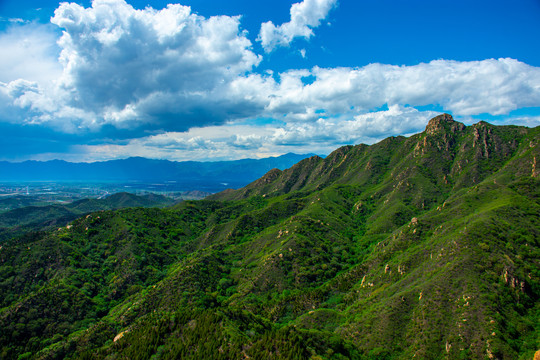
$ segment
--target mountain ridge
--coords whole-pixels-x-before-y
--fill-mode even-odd
[[[286,177],[286,184],[275,184],[283,187],[278,193],[286,192],[290,189],[296,189],[301,188],[303,183],[313,184],[317,182],[316,178],[328,178],[335,177],[340,168],[348,165],[346,161],[348,152],[361,153],[375,147],[383,148],[393,143],[401,143],[402,147],[409,152],[408,156],[417,157],[421,155],[426,155],[428,151],[434,151],[443,157],[447,161],[455,161],[450,151],[450,147],[461,146],[459,153],[455,155],[457,163],[450,168],[446,168],[448,174],[442,173],[442,169],[438,167],[440,178],[447,182],[449,176],[453,176],[465,167],[464,152],[470,152],[476,148],[474,159],[489,159],[490,152],[503,152],[502,157],[506,158],[517,149],[516,139],[512,136],[508,144],[496,137],[490,137],[490,144],[488,144],[487,136],[492,134],[493,130],[502,127],[495,127],[485,122],[481,122],[467,127],[463,124],[456,121],[448,114],[442,114],[430,120],[427,125],[425,131],[407,138],[401,136],[388,138],[376,144],[369,146],[364,144],[343,146],[328,155],[325,159],[315,156],[302,160],[288,169],[279,173],[274,169],[246,187],[235,192],[227,191],[226,196],[218,193],[209,198],[228,200],[242,198],[242,195],[232,195],[244,192],[253,193],[250,189],[266,184],[265,190],[278,179]],[[515,136],[519,135],[524,136],[527,128],[512,125],[506,127]],[[375,175],[371,171],[376,164],[375,159],[371,159],[363,163],[365,173],[370,173],[368,177]],[[456,143],[456,133],[467,131],[463,135],[469,138],[472,142],[463,141],[459,144]],[[490,161],[502,161],[505,159],[490,159]],[[411,155],[410,147],[414,144],[414,150]],[[311,172],[310,178],[306,178],[308,172]],[[442,149],[447,151],[447,154],[442,153]],[[294,179],[300,179],[297,183]],[[361,183],[362,179],[356,179]]]

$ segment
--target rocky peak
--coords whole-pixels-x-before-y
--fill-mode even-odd
[[[464,130],[465,129],[465,125],[459,122],[456,122],[450,114],[444,113],[433,118],[429,121],[426,127],[425,132],[430,135],[437,133],[450,131],[453,133]]]

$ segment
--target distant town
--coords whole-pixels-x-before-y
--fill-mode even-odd
[[[43,206],[53,204],[65,204],[85,198],[93,198],[102,199],[112,194],[122,192],[126,192],[138,195],[157,194],[169,197],[175,200],[190,199],[201,199],[211,194],[203,191],[183,191],[175,182],[153,183],[132,182],[130,183],[108,183],[56,182],[5,182],[0,184],[0,212],[26,206]]]

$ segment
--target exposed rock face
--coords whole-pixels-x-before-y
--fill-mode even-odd
[[[127,331],[123,331],[118,334],[114,337],[113,342],[116,342],[122,338],[128,331],[126,330]]]
[[[433,135],[440,132],[444,132],[449,131],[456,134],[457,131],[461,131],[465,129],[465,125],[459,122],[454,121],[453,117],[449,114],[444,113],[431,119],[426,127],[425,132],[429,135]]]

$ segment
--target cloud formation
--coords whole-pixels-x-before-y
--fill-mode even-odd
[[[62,48],[61,59],[65,70],[63,79],[65,87],[76,87],[80,95],[76,101],[78,106],[93,108],[96,104],[103,105],[114,111],[123,111],[128,105],[135,106],[151,96],[161,98],[163,94],[190,96],[216,88],[221,83],[249,70],[259,62],[259,57],[249,50],[251,43],[239,29],[239,17],[218,16],[207,19],[192,13],[189,7],[175,4],[159,11],[151,9],[137,10],[123,1],[115,0],[94,0],[91,8],[86,9],[76,4],[61,3],[51,22],[66,30],[59,42]]]
[[[515,109],[540,105],[540,69],[513,59],[491,59],[467,62],[437,60],[412,66],[373,64],[356,68],[318,68],[288,71],[278,74],[263,74],[253,71],[261,58],[250,50],[251,43],[239,29],[239,19],[232,17],[215,17],[207,19],[191,13],[189,8],[173,4],[160,11],[150,9],[136,10],[122,0],[96,0],[91,8],[85,9],[76,4],[61,4],[52,21],[65,29],[59,41],[63,71],[55,81],[17,79],[0,85],[3,116],[12,116],[22,109],[25,123],[49,123],[66,131],[76,132],[82,129],[99,129],[107,124],[117,128],[139,128],[145,130],[185,131],[193,127],[216,125],[252,118],[269,117],[292,123],[338,118],[348,120],[385,106],[404,105],[415,107],[437,105],[459,117],[487,113],[494,115],[506,114]]]
[[[326,18],[329,12],[335,5],[338,0],[306,0],[292,5],[290,11],[290,21],[281,25],[277,26],[270,21],[263,23],[257,40],[260,41],[266,53],[272,52],[276,47],[283,46],[288,46],[296,38],[301,37],[308,39],[314,34],[312,29],[319,26],[322,20]]]
[[[290,152],[325,154],[344,144],[373,143],[396,133],[409,134],[422,131],[430,118],[438,114],[431,111],[419,111],[413,108],[395,105],[387,109],[357,116],[353,118],[343,118],[339,117],[328,119],[321,118],[313,122],[290,123],[279,126],[233,125],[193,128],[186,132],[171,132],[134,139],[122,144],[95,145],[78,147],[79,156],[91,155],[95,159],[110,159],[112,153],[119,158],[131,156],[139,156],[155,158],[166,158],[176,160],[220,160],[275,156]]]
[[[42,107],[32,94],[44,93],[43,89],[36,90],[33,86],[21,91],[31,104],[29,108],[43,111],[42,117],[35,117],[33,121],[47,121],[52,118],[76,119],[76,126],[98,126],[109,123],[119,126],[126,122],[150,123],[169,118],[171,128],[187,129],[195,118],[199,119],[201,125],[212,122],[211,117],[218,115],[222,118],[229,109],[233,114],[235,109],[222,108],[224,87],[231,81],[242,74],[249,71],[260,62],[261,58],[250,50],[251,43],[239,28],[239,17],[219,16],[207,18],[191,13],[190,7],[175,4],[161,10],[149,9],[137,10],[122,0],[94,0],[90,9],[73,3],[62,3],[50,21],[64,30],[57,44],[62,48],[59,59],[64,71],[57,81],[55,91],[46,91],[47,103],[54,106]],[[180,117],[191,118],[188,125]],[[80,116],[75,109],[83,112],[85,116]],[[27,101],[18,101],[27,105]]]
[[[406,105],[415,106],[438,105],[457,116],[474,115],[484,113],[497,114],[506,114],[518,108],[537,106],[540,102],[540,68],[531,66],[513,59],[489,59],[481,61],[462,62],[447,60],[437,60],[412,66],[399,66],[380,64],[372,64],[357,68],[320,68],[316,67],[311,70],[291,71],[280,74],[280,78],[277,82],[271,77],[252,76],[258,77],[257,81],[251,79],[251,84],[257,87],[259,97],[269,99],[264,108],[271,114],[286,116],[290,121],[315,120],[323,114],[330,117],[336,114],[348,114],[352,116],[374,110],[384,105]]]

